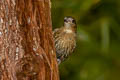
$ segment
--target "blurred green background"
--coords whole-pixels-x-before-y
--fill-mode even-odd
[[[60,76],[61,80],[120,80],[120,0],[52,0],[52,15],[53,29],[59,27],[63,24],[63,20],[64,16],[73,16],[77,21],[77,47],[74,53],[69,59],[60,65]]]

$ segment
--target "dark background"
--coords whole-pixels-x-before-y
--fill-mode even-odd
[[[61,80],[120,80],[120,0],[52,0],[52,15],[53,29],[59,27],[61,27],[63,24],[63,20],[65,16],[73,16],[77,21],[77,47],[75,51],[69,59],[60,65],[60,74]]]

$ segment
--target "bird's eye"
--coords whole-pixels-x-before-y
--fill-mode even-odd
[[[66,18],[65,20],[64,18],[64,22],[67,22]]]
[[[76,21],[74,20],[72,20],[72,23],[76,23]]]

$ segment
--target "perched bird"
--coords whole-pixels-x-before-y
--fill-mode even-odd
[[[76,46],[76,31],[77,27],[75,19],[69,16],[64,18],[64,23],[62,27],[60,28],[55,29],[53,32],[54,39],[56,51],[56,53],[58,64],[59,64],[68,58],[71,53],[73,53],[74,50]]]

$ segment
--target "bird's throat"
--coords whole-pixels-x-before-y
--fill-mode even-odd
[[[64,31],[67,33],[72,33],[74,32],[70,29],[65,29]]]

